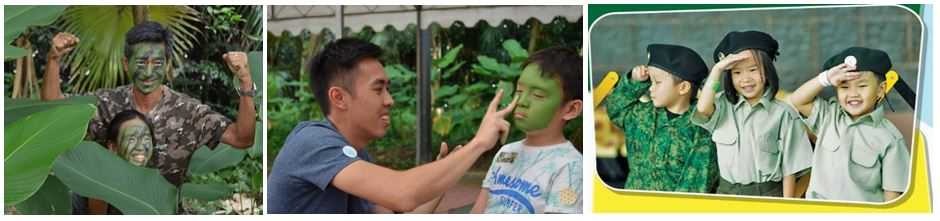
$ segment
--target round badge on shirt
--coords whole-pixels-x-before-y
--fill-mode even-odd
[[[357,156],[357,152],[352,146],[348,146],[348,145],[342,148],[343,153],[348,157],[352,158],[356,158]]]

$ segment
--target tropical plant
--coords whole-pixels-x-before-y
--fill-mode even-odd
[[[15,47],[11,45],[25,31],[31,26],[46,25],[51,24],[61,13],[65,8],[65,6],[32,6],[10,5],[4,7],[4,60],[26,56],[30,53],[26,49],[19,47]]]
[[[36,86],[37,80],[36,73],[37,67],[44,63],[44,59],[33,60],[35,56],[26,56],[32,54],[33,48],[39,48],[42,55],[42,43],[39,43],[39,47],[33,47],[37,43],[33,37],[42,35],[40,34],[30,34],[36,31],[28,31],[38,26],[49,25],[58,17],[65,8],[65,6],[4,6],[4,21],[5,25],[4,34],[4,60],[16,59],[16,68],[13,74],[5,73],[5,83],[10,89],[4,88],[13,98],[24,97],[29,97],[36,94],[38,90]],[[16,46],[10,45],[14,43]]]
[[[197,12],[188,6],[70,6],[64,12],[58,22],[64,31],[72,33],[80,39],[80,43],[66,58],[63,66],[72,73],[72,92],[87,92],[102,88],[111,88],[128,83],[130,78],[123,69],[122,62],[124,55],[125,33],[135,25],[135,7],[143,7],[149,16],[146,20],[155,21],[165,26],[174,36],[172,45],[173,57],[172,66],[179,67],[183,65],[183,54],[194,46],[194,41],[200,30],[191,23],[198,22]]]
[[[75,97],[66,100],[47,102],[33,100],[9,99],[4,102],[5,127],[4,140],[4,205],[15,205],[25,200],[37,192],[48,176],[53,163],[58,155],[75,146],[81,141],[85,133],[85,129],[95,110],[93,100],[86,97]]]

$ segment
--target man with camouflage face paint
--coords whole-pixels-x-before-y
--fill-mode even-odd
[[[526,134],[525,139],[502,146],[496,155],[482,184],[482,189],[471,212],[478,213],[581,213],[582,197],[581,155],[576,147],[564,137],[563,129],[567,122],[579,116],[582,108],[581,93],[582,60],[577,51],[558,47],[541,50],[533,54],[526,63],[516,85],[515,95],[517,100],[517,105],[514,110],[514,127],[518,128]]]
[[[145,115],[148,121],[153,123],[153,152],[148,164],[159,169],[161,173],[169,182],[179,186],[185,181],[187,168],[192,155],[201,146],[216,147],[221,141],[239,149],[248,148],[253,144],[256,112],[253,101],[254,87],[247,62],[247,55],[242,52],[231,52],[224,54],[223,58],[240,83],[236,91],[239,96],[239,104],[236,122],[233,122],[199,101],[166,86],[167,78],[171,74],[172,46],[172,36],[169,31],[156,22],[144,22],[136,25],[126,33],[125,56],[123,60],[123,67],[133,84],[109,89],[101,89],[91,94],[98,98],[97,112],[89,124],[86,138],[103,144],[107,142],[107,126],[115,115],[125,110],[135,110]],[[68,33],[59,33],[52,39],[52,46],[49,53],[41,96],[43,100],[56,100],[65,98],[60,89],[61,80],[59,75],[61,58],[79,43],[79,39]],[[120,155],[132,154],[131,161],[144,156],[138,156],[137,149],[131,149]]]
[[[144,94],[150,94],[155,91],[163,85],[165,77],[164,71],[169,65],[166,64],[166,49],[162,43],[142,42],[131,46],[133,52],[126,62],[125,67],[132,78],[133,86],[138,90]]]

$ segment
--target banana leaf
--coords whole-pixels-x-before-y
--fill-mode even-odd
[[[84,137],[88,122],[95,110],[95,106],[88,104],[71,104],[56,107],[23,117],[16,121],[5,125],[4,142],[4,204],[9,205],[14,205],[29,198],[39,189],[46,179],[54,161],[58,155],[77,145]],[[20,115],[29,110],[19,110],[17,111],[5,111],[5,115]]]
[[[61,155],[55,162],[54,172],[72,191],[86,197],[101,199],[116,207],[125,214],[156,215],[175,214],[177,202],[177,188],[171,184],[155,169],[135,166],[96,143],[87,141]]]
[[[51,215],[49,214],[60,215],[70,215],[72,212],[70,195],[68,189],[58,178],[50,175],[37,193],[28,199],[16,205],[17,213],[24,214]]]

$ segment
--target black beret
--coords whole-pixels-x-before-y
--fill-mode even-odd
[[[889,57],[887,53],[883,51],[875,49],[860,47],[851,47],[831,57],[825,62],[823,70],[827,70],[842,63],[851,62],[854,60],[856,68],[855,71],[871,71],[881,78],[884,78],[885,74],[891,69],[892,65]]]
[[[778,51],[779,47],[778,43],[773,37],[766,33],[758,31],[743,31],[745,32],[731,31],[720,41],[713,54],[714,60],[716,62],[720,61],[720,59],[731,54],[737,53],[747,49],[756,49],[764,51],[770,56],[771,60],[775,60],[776,56],[780,54]]]
[[[664,70],[675,76],[684,80],[692,82],[697,85],[708,76],[708,69],[701,56],[691,49],[683,46],[662,44],[651,44],[646,48],[649,55],[649,66],[653,66]]]

